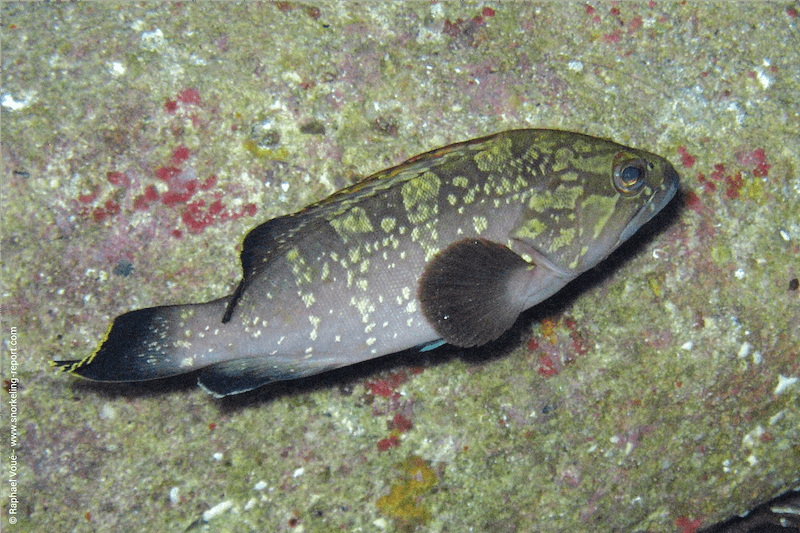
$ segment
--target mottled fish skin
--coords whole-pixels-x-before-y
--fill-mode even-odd
[[[117,316],[97,352],[82,360],[53,362],[68,372],[98,381],[143,381],[199,370],[198,384],[214,395],[221,396],[250,390],[271,381],[298,378],[410,348],[446,343],[470,347],[494,340],[511,326],[521,312],[549,297],[574,278],[602,260],[668,203],[678,189],[678,175],[668,161],[654,154],[577,133],[532,129],[509,131],[441,148],[415,157],[398,166],[377,173],[294,214],[273,219],[253,229],[245,238],[241,255],[244,276],[234,294],[208,303],[143,309]]]

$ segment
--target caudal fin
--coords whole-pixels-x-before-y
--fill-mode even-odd
[[[162,306],[131,311],[115,318],[100,346],[93,354],[81,360],[51,361],[52,366],[60,367],[64,371],[90,380],[110,382],[122,382],[143,381],[168,377],[192,371],[218,360],[207,350],[202,349],[204,326],[218,327],[227,302],[227,297],[207,304],[176,306]],[[204,364],[197,359],[200,354],[209,360]]]
[[[129,382],[153,380],[199,370],[198,383],[204,390],[218,397],[244,392],[274,381],[300,378],[342,366],[339,361],[298,358],[293,355],[261,355],[251,346],[244,346],[253,338],[240,323],[222,324],[222,318],[231,297],[227,297],[203,304],[155,307],[132,311],[119,316],[114,320],[100,346],[94,353],[82,360],[52,361],[51,365],[60,368],[64,371],[87,379],[106,382]],[[249,354],[237,356],[237,350]],[[264,337],[259,337],[259,341],[267,342]]]

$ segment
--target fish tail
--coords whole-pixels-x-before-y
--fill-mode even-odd
[[[144,381],[168,377],[193,371],[203,366],[217,362],[224,356],[204,341],[203,331],[215,326],[222,327],[221,322],[229,297],[201,304],[154,307],[136,310],[121,315],[114,319],[98,349],[86,358],[79,360],[52,361],[51,365],[71,374],[95,381],[114,382]]]

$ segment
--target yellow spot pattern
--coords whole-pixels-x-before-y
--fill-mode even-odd
[[[360,207],[353,207],[344,214],[330,220],[330,224],[343,240],[344,242],[348,242],[350,236],[361,234],[373,231],[373,228],[369,218],[364,208]]]
[[[401,191],[405,208],[409,221],[415,224],[421,223],[438,214],[438,194],[441,182],[440,178],[431,172],[427,172],[414,180],[410,181],[403,185]]]

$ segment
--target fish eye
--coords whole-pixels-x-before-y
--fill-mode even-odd
[[[652,169],[652,165],[642,159],[621,151],[614,159],[613,176],[613,184],[616,190],[623,195],[628,196],[635,196],[645,186],[648,169]]]

